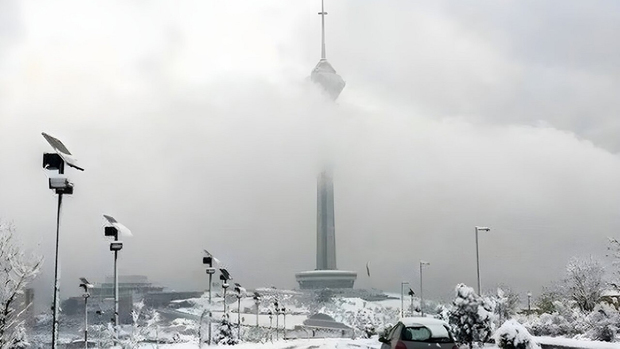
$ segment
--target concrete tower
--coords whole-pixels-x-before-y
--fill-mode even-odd
[[[333,270],[337,269],[336,260],[335,225],[333,182],[332,177],[327,169],[319,175],[317,183],[317,245],[316,270]]]
[[[334,188],[331,170],[325,169],[319,174],[317,182],[317,243],[316,270],[298,273],[296,277],[301,289],[346,288],[352,288],[357,275],[355,272],[337,270],[336,259],[334,198]],[[311,73],[311,80],[320,86],[327,95],[335,102],[345,86],[345,82],[336,72],[326,58],[325,31],[325,15],[324,4],[322,0],[321,17],[321,58]]]

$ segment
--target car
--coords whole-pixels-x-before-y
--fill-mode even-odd
[[[382,342],[381,349],[459,349],[450,331],[449,325],[444,321],[437,319],[425,317],[408,317],[402,319],[396,324],[379,337],[379,341]]]

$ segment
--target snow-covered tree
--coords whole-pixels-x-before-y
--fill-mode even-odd
[[[605,272],[603,265],[593,257],[582,259],[574,258],[569,261],[566,268],[566,275],[563,284],[563,288],[566,296],[573,300],[578,308],[585,312],[591,312],[600,299],[603,290],[605,286],[604,276]]]
[[[141,342],[147,339],[152,339],[157,337],[157,327],[160,320],[159,313],[154,310],[146,310],[143,302],[138,302],[133,305],[132,314],[132,323],[128,337],[117,339],[123,349],[131,349],[138,348]]]
[[[525,327],[515,320],[508,320],[502,324],[502,325],[496,332],[494,336],[495,338],[495,342],[500,349],[541,349],[534,341],[532,337]]]
[[[609,243],[607,248],[608,252],[607,256],[612,258],[612,262],[613,270],[610,284],[619,291],[620,289],[620,241],[616,238],[609,238]]]
[[[562,298],[562,294],[558,289],[558,287],[544,287],[543,291],[536,301],[535,305],[539,310],[540,313],[546,313],[550,314],[556,311],[554,304],[554,302],[558,301]]]
[[[20,244],[16,241],[12,225],[0,220],[0,286],[0,330],[0,349],[17,348],[22,348],[27,346],[27,342],[24,329],[24,324],[20,317],[21,313],[27,309],[19,304],[18,304],[28,283],[36,276],[40,268],[42,261],[41,257],[26,255],[25,251]],[[20,306],[22,310],[17,310]]]
[[[512,318],[516,314],[518,310],[519,302],[519,296],[508,287],[504,286],[497,287],[497,292],[494,298],[495,304],[495,312],[498,321],[497,326],[501,325],[505,321]]]
[[[221,321],[215,333],[214,340],[216,344],[223,345],[235,345],[239,343],[239,339],[237,337],[237,332],[226,316],[224,316]]]
[[[455,338],[458,343],[465,344],[472,348],[474,342],[486,342],[490,339],[492,331],[493,311],[493,305],[491,301],[476,294],[473,288],[469,287],[464,284],[458,284],[455,289],[456,293],[456,297],[453,302],[453,306],[448,315],[450,325],[451,325]]]

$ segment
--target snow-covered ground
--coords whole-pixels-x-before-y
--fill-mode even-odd
[[[575,348],[586,349],[620,349],[620,343],[615,343],[596,341],[582,340],[559,337],[550,337],[543,336],[539,337],[534,337],[535,341],[539,344],[547,345],[551,345],[561,347]]]
[[[345,349],[349,348],[354,349],[379,349],[381,343],[374,339],[336,339],[301,339],[285,341],[279,341],[264,343],[244,343],[234,346],[235,349]],[[160,345],[159,348],[164,349],[197,349],[197,343],[182,343],[180,344]],[[232,346],[209,346],[208,349],[230,349]],[[151,348],[151,345],[145,345],[141,348]]]

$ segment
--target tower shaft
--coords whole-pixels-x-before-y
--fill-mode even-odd
[[[331,175],[328,171],[324,171],[318,176],[317,187],[317,253],[316,270],[333,270],[337,269],[336,260],[335,222],[333,181]]]

